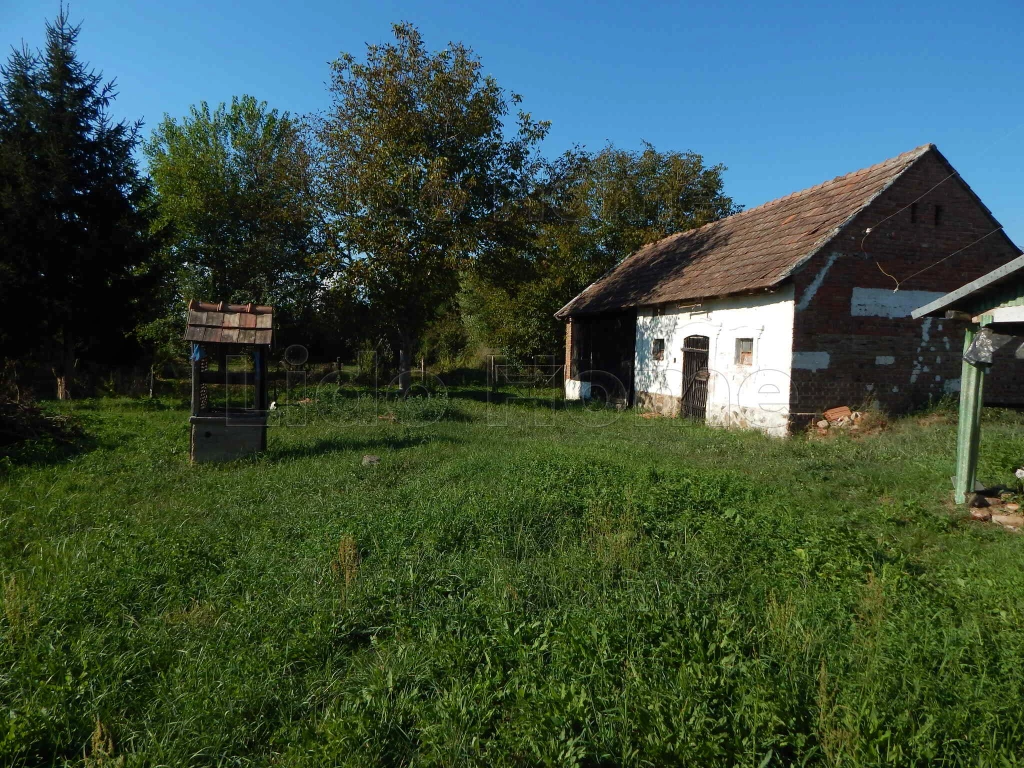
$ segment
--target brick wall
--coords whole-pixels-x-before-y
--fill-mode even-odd
[[[794,275],[797,307],[794,331],[794,360],[807,362],[805,367],[794,366],[790,410],[795,414],[813,414],[836,405],[858,406],[874,400],[891,413],[905,412],[942,396],[960,376],[964,324],[937,319],[915,321],[909,318],[876,316],[887,313],[886,306],[915,298],[911,291],[949,292],[1020,255],[1000,232],[916,276],[909,276],[991,232],[996,226],[957,175],[942,181],[953,171],[936,152],[926,154],[848,226],[844,233]],[[985,402],[993,404],[1024,404],[1024,362],[1013,360],[1014,343],[1003,349],[985,383]],[[890,296],[895,284],[879,267],[903,281],[899,294]],[[851,306],[856,297],[862,316],[854,316]],[[923,194],[912,210],[898,211]],[[880,303],[865,307],[865,295]],[[827,367],[822,367],[823,353],[829,353]],[[815,292],[814,282],[827,269]]]

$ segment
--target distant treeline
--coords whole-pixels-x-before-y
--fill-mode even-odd
[[[276,344],[303,343],[320,359],[352,358],[360,348],[374,347],[402,371],[421,356],[440,367],[472,363],[485,349],[516,357],[559,352],[563,333],[552,314],[584,287],[643,243],[720,218],[738,209],[723,191],[723,165],[709,165],[695,152],[577,148],[551,158],[540,149],[551,125],[519,110],[521,97],[501,89],[471,48],[457,42],[431,52],[413,25],[396,24],[392,43],[368,46],[361,58],[344,53],[332,65],[328,107],[317,116],[292,116],[246,94],[214,107],[201,102],[182,118],[166,116],[145,139],[141,122],[115,122],[110,115],[115,86],[79,60],[75,48],[81,30],[63,11],[47,28],[44,50],[14,49],[0,75],[0,357],[52,372],[59,397],[87,387],[79,371],[106,365],[159,365],[184,356],[184,312],[188,298],[274,304],[279,321]]]

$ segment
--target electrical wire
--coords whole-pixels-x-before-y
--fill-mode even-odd
[[[980,238],[907,277],[902,280],[899,280],[884,270],[877,260],[875,262],[880,271],[896,283],[893,293],[899,290],[902,283],[915,277],[971,247],[982,240],[1002,230],[1004,226],[1000,226]],[[860,248],[862,253],[867,256],[864,246],[867,237],[875,230],[887,221],[914,205],[943,183],[959,173],[954,169],[952,173],[946,176],[920,196],[881,221],[873,227],[867,228],[861,241]],[[1021,124],[1014,126],[999,139],[988,146],[989,150],[995,144],[1003,140],[1020,128]]]

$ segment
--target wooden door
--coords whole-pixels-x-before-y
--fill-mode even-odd
[[[693,335],[684,338],[683,355],[681,415],[687,418],[705,420],[708,388],[709,337],[699,335]]]

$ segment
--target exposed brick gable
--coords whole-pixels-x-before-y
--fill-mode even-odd
[[[948,380],[959,378],[963,325],[951,321],[885,317],[884,301],[895,304],[915,291],[948,292],[1019,256],[1018,248],[1000,231],[971,246],[998,226],[986,208],[940,155],[935,149],[928,151],[847,225],[843,231],[793,275],[797,304],[794,332],[794,359],[807,352],[829,352],[828,369],[809,370],[794,367],[791,409],[794,413],[814,413],[835,405],[857,405],[873,399],[892,412],[902,412],[945,394]],[[985,389],[989,402],[1024,402],[1024,365],[1012,360],[1012,349],[1002,355]],[[883,305],[875,315],[861,304],[861,316],[851,314],[856,288],[859,296],[876,296]],[[896,285],[879,267],[902,281],[899,293],[887,298],[882,292],[892,292]],[[966,250],[932,267],[939,259],[968,246]],[[904,208],[923,195],[913,210]],[[942,209],[936,224],[936,205]],[[929,266],[921,275],[909,277]]]

